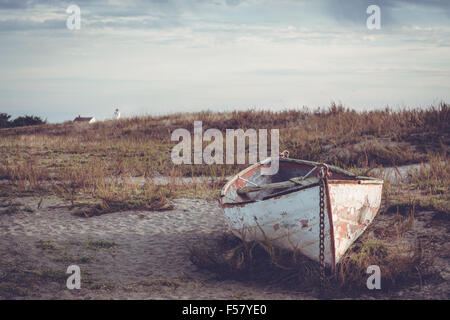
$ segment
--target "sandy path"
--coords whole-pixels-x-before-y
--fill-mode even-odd
[[[45,200],[42,208],[31,213],[18,212],[10,215],[0,214],[0,254],[2,258],[0,268],[0,298],[10,298],[77,299],[81,298],[106,299],[112,298],[127,299],[229,299],[237,298],[254,299],[298,299],[311,298],[300,293],[279,291],[233,281],[214,280],[214,276],[198,269],[190,262],[188,247],[224,231],[224,224],[217,202],[191,199],[179,199],[174,201],[175,210],[163,212],[120,212],[89,218],[82,218],[72,215],[67,207],[53,208],[62,202]],[[36,283],[21,279],[19,275],[15,283],[8,282],[14,272],[10,270],[19,267],[31,273],[49,269],[56,273],[58,277]],[[66,270],[70,264],[80,265],[82,278],[81,290],[69,290],[65,288]],[[36,209],[37,200],[19,199],[15,200]],[[89,285],[83,285],[83,279],[90,279]],[[92,289],[92,282],[96,287]]]

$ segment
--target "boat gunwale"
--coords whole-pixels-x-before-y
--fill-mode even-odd
[[[260,200],[249,200],[237,202],[229,203],[221,203],[222,207],[225,208],[237,206],[243,206],[252,203],[254,203],[267,200],[274,198],[281,197],[285,195],[304,190],[310,188],[315,187],[319,185],[319,183],[314,183],[304,186],[300,186],[297,188],[289,190],[283,191],[269,195]],[[221,197],[223,197],[222,194]]]
[[[319,185],[319,183],[314,183],[289,190],[278,192],[265,197],[261,200],[248,200],[230,203],[230,202],[223,203],[222,200],[225,196],[230,186],[241,176],[257,167],[265,164],[269,158],[267,159],[256,163],[241,171],[228,181],[224,187],[222,188],[219,201],[222,207],[226,207],[241,206],[259,201],[263,201],[277,197],[280,197],[295,192]],[[371,177],[361,176],[357,176],[343,169],[333,166],[329,166],[329,170],[343,174],[351,178],[347,180],[343,179],[336,179],[328,178],[328,184],[384,184],[383,180]],[[303,164],[314,166],[320,165],[321,163],[312,161],[287,158],[279,158],[280,161]]]

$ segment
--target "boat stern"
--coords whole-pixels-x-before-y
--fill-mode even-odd
[[[333,226],[335,255],[335,263],[338,263],[347,250],[351,245],[366,229],[372,222],[377,214],[381,204],[382,187],[383,180],[372,180],[338,181],[330,180],[328,184]]]

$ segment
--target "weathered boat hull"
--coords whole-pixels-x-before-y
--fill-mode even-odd
[[[267,240],[277,246],[291,250],[298,250],[309,258],[318,261],[319,257],[319,183],[313,183],[298,190],[267,197],[263,200],[234,202],[221,201],[226,221],[231,231],[237,236],[246,241],[258,240],[262,241]],[[382,181],[363,177],[355,179],[329,179],[325,194],[325,263],[334,268],[351,244],[359,237],[375,218],[381,202]],[[222,195],[234,194],[241,185],[235,178],[224,187]],[[240,173],[237,177],[246,177],[244,181],[253,178],[258,169],[256,165]]]
[[[381,204],[382,183],[372,183],[366,184],[365,181],[359,181],[355,183],[336,183],[330,182],[328,185],[331,208],[331,213],[333,229],[333,234],[335,253],[335,262],[337,263],[351,245],[366,229],[370,225],[377,214]]]

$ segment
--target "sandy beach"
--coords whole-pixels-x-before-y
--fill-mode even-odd
[[[112,213],[90,218],[84,218],[73,214],[68,205],[55,198],[43,200],[41,207],[33,212],[19,212],[9,215],[0,215],[0,277],[1,299],[291,299],[316,299],[304,293],[256,283],[219,279],[217,275],[197,268],[189,259],[189,247],[203,241],[211,240],[226,231],[220,208],[216,201],[189,199],[173,200],[174,210],[161,212],[141,211]],[[434,247],[429,246],[425,250],[438,258],[437,265],[446,281],[424,285],[421,289],[417,284],[390,294],[383,298],[430,298],[447,299],[449,292],[449,278],[448,261],[449,243],[439,237],[446,237],[446,225],[432,220],[430,213],[418,216],[415,228],[410,233],[415,237],[435,236]],[[70,290],[66,288],[66,268],[73,263],[81,268],[81,290]],[[33,208],[37,207],[39,199],[23,198],[14,201]],[[372,232],[382,227],[390,218],[380,214],[373,225]],[[369,294],[359,298],[371,298]]]
[[[51,281],[33,284],[15,283],[27,287],[27,294],[22,296],[4,296],[0,298],[53,299],[232,299],[238,298],[255,299],[303,299],[308,297],[287,292],[275,292],[262,288],[230,281],[214,281],[214,275],[199,271],[189,260],[189,246],[214,236],[225,230],[217,202],[212,201],[180,199],[175,201],[175,210],[163,212],[119,212],[91,218],[84,218],[73,215],[69,210],[56,201],[45,201],[41,209],[33,213],[19,213],[10,216],[2,215],[0,219],[0,250],[2,258],[0,272],[0,285],[4,287],[8,285],[4,280],[15,266],[22,266],[30,272],[51,269],[62,275],[60,281]],[[80,290],[67,290],[62,274],[70,264],[78,264],[81,268],[82,282]],[[86,272],[100,289],[83,288],[83,279]],[[99,243],[114,244],[109,248],[97,248],[88,244]],[[79,263],[80,257],[89,257],[89,263]],[[27,199],[21,199],[29,204],[34,201]],[[70,257],[79,257],[72,263]],[[40,246],[44,242],[46,247]]]

